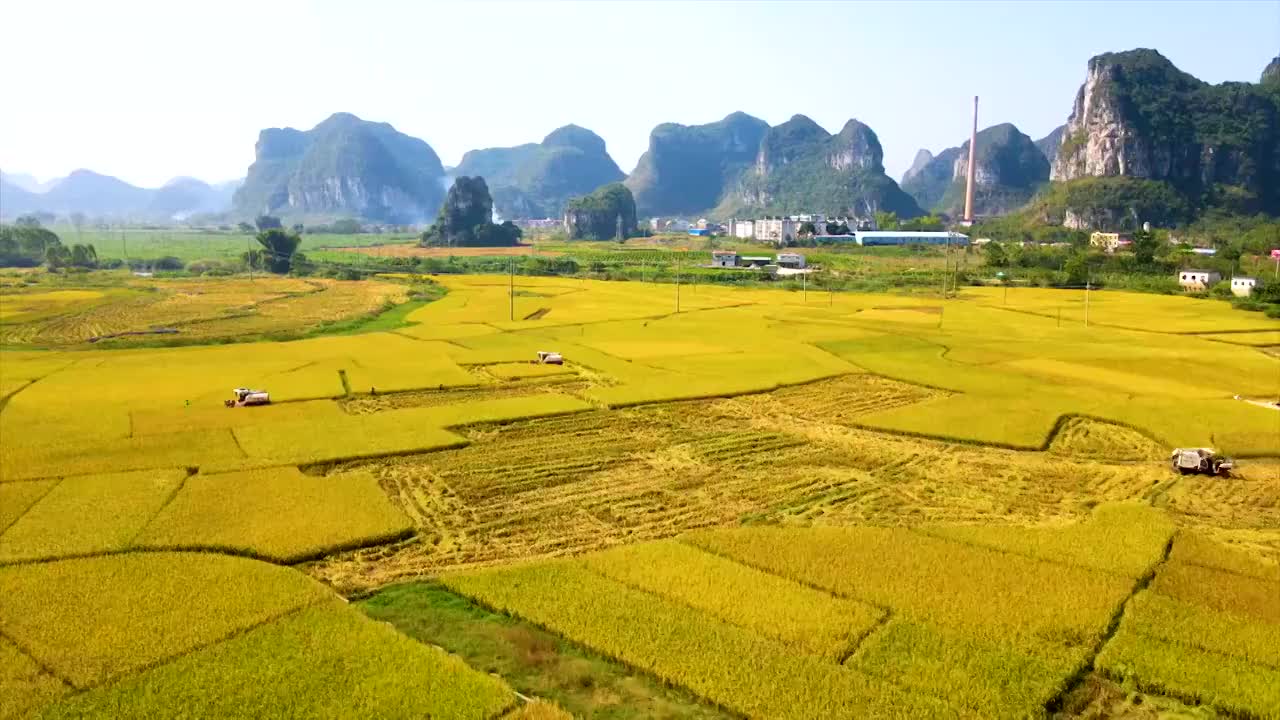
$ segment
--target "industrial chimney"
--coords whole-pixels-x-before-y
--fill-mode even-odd
[[[964,222],[966,226],[972,225],[974,219],[973,208],[973,199],[975,175],[976,142],[977,126],[978,96],[974,96],[973,125],[969,150],[965,199]]]

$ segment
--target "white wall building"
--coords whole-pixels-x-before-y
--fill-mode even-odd
[[[737,267],[739,257],[737,252],[717,250],[712,252],[712,267]]]
[[[727,229],[727,234],[740,239],[754,239],[755,235],[755,222],[751,220],[741,220],[733,219],[729,221]]]
[[[1218,272],[1209,270],[1188,269],[1179,272],[1178,279],[1179,284],[1185,289],[1196,290],[1203,290],[1220,281],[1221,277]]]
[[[779,253],[776,257],[776,264],[781,267],[801,269],[805,267],[805,256],[798,253]]]
[[[1252,291],[1256,284],[1256,279],[1251,277],[1233,277],[1231,280],[1231,290],[1234,296],[1246,297],[1251,295]]]
[[[764,242],[771,242],[777,244],[794,241],[799,223],[789,218],[766,218],[754,221],[755,239]]]

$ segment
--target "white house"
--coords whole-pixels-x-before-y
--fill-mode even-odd
[[[1221,277],[1218,272],[1209,270],[1188,269],[1179,271],[1178,282],[1182,288],[1192,290],[1203,290],[1220,281]]]
[[[776,264],[781,267],[798,269],[805,267],[805,256],[798,253],[779,253],[776,257]]]
[[[1231,290],[1234,296],[1246,297],[1251,295],[1252,291],[1256,284],[1256,279],[1251,277],[1233,277],[1231,280]]]
[[[737,267],[739,258],[738,253],[732,251],[716,250],[712,252],[712,267]]]

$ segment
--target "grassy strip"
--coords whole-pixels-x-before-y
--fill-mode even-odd
[[[513,705],[516,699],[502,681],[474,671],[458,659],[412,641],[391,628],[369,620],[336,602],[308,609],[138,675],[53,705],[40,716],[45,718],[116,717],[255,718],[267,717],[370,718],[409,718],[442,717],[482,720],[494,717]]]
[[[871,606],[846,600],[729,561],[674,541],[661,541],[622,547],[584,558],[587,567],[609,578],[644,591],[651,592],[709,613],[723,620],[834,661],[844,657],[855,642],[879,623],[883,612]]]
[[[0,536],[0,563],[109,552],[123,549],[172,496],[186,475],[185,470],[161,470],[109,475],[95,475],[66,478]]]
[[[213,429],[134,437],[104,441],[67,442],[55,445],[21,447],[17,442],[0,447],[0,482],[63,476],[116,473],[129,471],[190,466],[195,461],[232,463],[245,457],[227,429]]]
[[[184,653],[332,595],[324,587],[296,571],[250,560],[203,553],[136,553],[0,567],[0,629],[40,662],[83,689]]]
[[[391,623],[402,632],[422,642],[439,645],[478,669],[498,674],[520,693],[550,699],[577,717],[608,718],[616,720],[647,718],[721,719],[729,717],[725,712],[702,702],[688,692],[668,685],[530,624],[485,609],[435,583],[414,583],[387,587],[356,606],[373,619]],[[532,710],[514,717],[541,717]]]
[[[359,547],[402,538],[412,532],[412,525],[389,501],[374,478],[364,473],[327,477],[310,477],[291,467],[191,477],[171,503],[154,519],[135,542],[136,546],[159,549],[224,548],[234,553],[290,564],[338,550]]]
[[[589,571],[577,562],[553,562],[447,577],[443,581],[449,587],[494,608],[527,619],[688,689],[721,705],[750,716],[780,718],[851,717],[920,718],[963,716],[941,701],[910,693],[804,653],[796,654],[786,645],[765,639],[745,629],[722,622],[709,615],[630,588]]]
[[[1266,720],[1280,720],[1280,671],[1251,664],[1242,660],[1204,651],[1193,647],[1165,642],[1146,636],[1123,626],[1114,639],[1106,645],[1096,664],[1105,674],[1119,681],[1133,684],[1144,691],[1164,694],[1195,703],[1208,704],[1229,715]]]

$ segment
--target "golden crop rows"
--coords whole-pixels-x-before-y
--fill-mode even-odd
[[[857,404],[862,394],[879,395],[899,384],[862,374],[756,396],[585,413],[467,429],[472,445],[462,449],[346,465],[368,470],[418,528],[419,537],[396,545],[350,552],[320,561],[313,572],[340,587],[367,587],[399,577],[520,558],[573,553],[755,518],[806,524],[941,522],[1071,517],[1092,499],[1141,499],[1166,471],[1149,465],[1088,463],[1065,468],[1046,455],[893,437],[844,426],[853,417],[838,407],[830,417],[804,407],[797,396],[820,397],[825,385]],[[422,399],[488,391],[461,390],[418,394]],[[376,408],[382,397],[369,399],[363,410]]]

